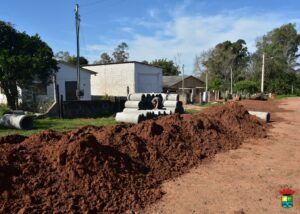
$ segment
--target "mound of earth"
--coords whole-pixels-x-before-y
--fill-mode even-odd
[[[0,149],[1,153],[0,166],[0,213],[51,213],[55,212],[68,213],[97,213],[101,212],[112,213],[118,213],[133,210],[139,210],[161,198],[163,194],[160,188],[162,181],[175,177],[185,172],[206,158],[213,157],[216,153],[237,148],[245,138],[254,137],[262,137],[266,135],[266,128],[263,122],[250,115],[242,106],[234,103],[207,109],[204,113],[166,116],[133,125],[122,124],[110,127],[98,127],[90,126],[63,133],[59,133],[49,130],[22,140],[11,138],[0,138]]]

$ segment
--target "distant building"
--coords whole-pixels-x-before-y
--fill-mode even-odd
[[[179,93],[180,97],[181,98],[179,99],[185,103],[200,102],[200,93],[204,91],[205,89],[205,83],[198,78],[195,77],[191,75],[190,76],[186,75],[184,77],[180,76],[163,76],[163,91],[166,92],[172,92]]]
[[[100,96],[109,95],[107,96],[125,97],[129,93],[152,93],[150,92],[158,93],[162,92],[162,69],[155,66],[150,65],[139,62],[133,61],[120,63],[100,64],[96,64],[83,66],[83,68],[90,70],[97,73],[97,75],[91,77],[91,91],[92,97],[96,98]]]
[[[77,73],[76,66],[59,60],[58,65],[59,69],[55,76],[57,87],[59,97],[63,96],[63,100],[77,100],[76,94],[77,82]],[[33,81],[31,85],[30,85],[25,88],[19,88],[19,102],[25,104],[29,106],[33,104],[36,105],[41,105],[48,103],[52,103],[54,100],[54,84],[50,83],[49,85],[43,84],[38,79]],[[97,74],[92,71],[87,69],[81,68],[81,78],[80,82],[81,88],[84,92],[84,96],[82,96],[80,100],[91,100],[91,76]],[[0,103],[5,104],[7,103],[6,97],[1,88],[0,95]]]

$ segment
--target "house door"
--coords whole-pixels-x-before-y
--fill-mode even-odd
[[[77,86],[77,82],[75,81],[65,81],[65,92],[66,98],[65,98],[67,101],[72,100],[77,100],[76,92]]]

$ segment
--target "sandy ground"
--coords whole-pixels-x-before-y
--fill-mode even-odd
[[[186,174],[174,180],[166,182],[163,186],[163,189],[166,193],[162,199],[155,204],[147,208],[143,213],[203,213],[207,214],[212,213],[300,213],[300,98],[290,98],[281,102],[280,107],[285,111],[275,114],[283,119],[272,122],[273,128],[270,129],[268,138],[256,140],[250,140],[242,145],[239,149],[216,155],[214,159],[198,166]],[[281,208],[281,204],[279,190],[285,187],[290,187],[295,191],[294,200],[294,207],[290,209],[285,209]]]

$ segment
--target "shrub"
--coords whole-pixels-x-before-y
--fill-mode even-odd
[[[257,83],[254,81],[247,80],[243,80],[238,82],[234,85],[235,90],[239,92],[249,93],[252,94],[258,91]]]

